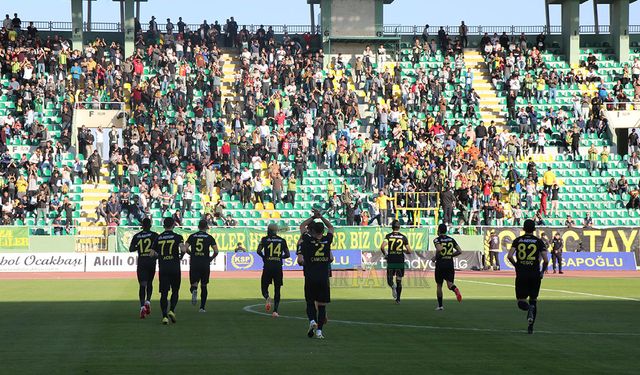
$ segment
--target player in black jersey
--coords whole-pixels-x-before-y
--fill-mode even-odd
[[[162,323],[166,325],[169,323],[169,318],[174,324],[176,321],[175,309],[179,298],[179,291],[181,280],[180,260],[183,258],[185,251],[183,244],[183,237],[173,232],[175,226],[175,222],[173,218],[169,217],[163,221],[164,232],[158,235],[152,246],[153,251],[157,255],[159,262],[159,285],[161,296],[160,303],[163,316]],[[170,306],[167,302],[169,291],[171,291]]]
[[[405,271],[405,253],[408,254],[412,253],[407,237],[399,232],[401,223],[397,220],[393,220],[392,225],[392,232],[386,235],[384,240],[381,245],[380,249],[387,261],[387,282],[392,290],[392,295],[396,303],[400,303],[402,288],[402,281]],[[395,277],[395,285],[394,282],[394,275]]]
[[[454,283],[455,273],[453,258],[462,254],[461,249],[456,240],[447,235],[447,226],[441,223],[438,227],[438,235],[433,241],[436,251],[432,261],[435,261],[435,279],[437,286],[437,297],[438,305],[436,310],[441,311],[444,309],[443,304],[443,297],[442,286],[444,281],[446,281],[448,289],[455,293],[458,302],[462,302],[462,296],[459,290]]]
[[[522,310],[527,311],[528,331],[529,335],[533,333],[533,327],[537,314],[537,298],[539,293],[542,277],[548,266],[547,248],[544,242],[533,234],[535,230],[535,222],[529,219],[524,222],[523,228],[526,234],[517,238],[513,241],[512,246],[508,253],[508,260],[514,265],[516,272],[515,288],[518,307]],[[540,261],[544,264],[540,270]]]
[[[132,252],[137,252],[138,256],[137,263],[137,277],[139,285],[140,319],[143,319],[151,313],[150,302],[153,290],[153,282],[155,274],[156,262],[156,258],[151,255],[152,245],[158,235],[156,232],[151,231],[151,221],[148,217],[142,220],[142,230],[134,235],[131,241],[129,251]]]
[[[330,271],[330,265],[333,261],[331,246],[333,240],[334,226],[315,209],[313,215],[302,223],[300,227],[301,237],[297,252],[297,263],[303,266],[305,281],[304,289],[309,323],[308,337],[312,338],[315,334],[316,338],[323,339],[322,328],[326,321],[326,304],[330,303],[330,287],[329,283]],[[328,233],[325,236],[325,225]]]
[[[278,228],[277,225],[272,223],[267,226],[267,236],[263,237],[260,242],[257,249],[257,254],[263,259],[263,270],[261,280],[261,290],[262,294],[265,299],[265,310],[270,313],[272,306],[272,301],[269,295],[269,285],[273,282],[274,288],[273,310],[272,315],[274,318],[278,317],[278,310],[281,296],[280,291],[283,281],[282,260],[290,258],[290,253],[286,240],[277,235]]]
[[[210,275],[210,264],[218,255],[218,248],[215,239],[207,233],[208,225],[206,220],[203,219],[199,221],[198,227],[199,231],[190,235],[187,240],[185,246],[185,250],[190,256],[190,289],[192,296],[192,305],[197,305],[197,295],[198,283],[200,283],[201,289],[201,300],[199,312],[206,313],[205,307],[208,295],[208,286]],[[210,254],[213,250],[213,255]]]
[[[563,274],[562,267],[562,262],[563,242],[560,233],[556,233],[553,238],[551,242],[551,253],[553,273],[556,273],[556,263],[558,267],[559,274]]]

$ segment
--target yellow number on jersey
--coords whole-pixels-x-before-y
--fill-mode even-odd
[[[453,242],[443,242],[445,243],[441,243],[442,248],[440,251],[441,256],[449,256],[453,254],[454,250],[454,246]]]
[[[517,256],[518,260],[525,261],[523,260],[531,261],[535,261],[536,259],[534,255],[537,250],[537,245],[535,244],[531,244],[527,245],[523,243],[518,244],[517,252]],[[526,252],[529,251],[529,253]]]
[[[318,242],[317,247],[315,254],[316,257],[320,257],[324,256],[324,244]]]
[[[268,256],[271,257],[281,257],[281,248],[282,244],[279,242],[278,243],[274,245],[274,243],[269,243],[268,247],[270,255]]]
[[[400,239],[394,238],[390,238],[389,241],[389,247],[390,251],[393,251],[394,253],[401,252],[404,245],[404,242]]]
[[[161,247],[160,253],[162,257],[163,256],[170,255],[172,249],[175,244],[175,240],[171,239],[173,240],[164,240],[158,241],[158,243]],[[169,244],[167,253],[165,253],[165,244]]]
[[[196,241],[195,245],[196,249],[196,252],[200,253],[203,252],[204,247],[203,244],[203,240],[202,238],[198,238]]]
[[[137,242],[140,254],[146,254],[150,252],[151,245],[151,241],[152,242],[150,238],[145,238]]]

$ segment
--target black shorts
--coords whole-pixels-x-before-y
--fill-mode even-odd
[[[152,283],[154,279],[156,270],[156,266],[155,262],[145,262],[143,263],[139,263],[137,267],[137,278],[139,283],[141,284],[144,282],[148,283]]]
[[[262,285],[268,285],[272,283],[276,286],[283,286],[283,272],[282,268],[264,268],[262,273],[261,280]]]
[[[400,264],[388,264],[387,269],[387,279],[392,278],[395,276],[399,278],[400,278],[404,277],[405,271],[404,267],[404,263]]]
[[[535,299],[538,297],[541,284],[541,279],[539,275],[535,274],[531,275],[517,275],[515,280],[515,284],[516,298],[520,300],[528,298]]]
[[[209,283],[210,273],[210,266],[207,262],[207,264],[191,264],[189,273],[190,279],[190,283],[193,284],[200,282],[203,286]]]
[[[440,268],[436,267],[435,272],[435,280],[437,284],[442,284],[445,280],[453,283],[454,282],[455,274],[455,270],[452,268]]]
[[[177,265],[171,265],[160,267],[159,272],[159,285],[160,293],[168,292],[170,290],[178,291],[180,287],[181,281],[181,272],[179,264]]]
[[[305,283],[304,288],[306,301],[314,301],[324,303],[330,303],[330,290],[329,279],[320,280],[305,278]]]

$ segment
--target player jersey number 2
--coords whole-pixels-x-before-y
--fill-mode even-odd
[[[144,238],[140,240],[139,240],[137,244],[137,246],[139,249],[140,254],[148,254],[150,251],[151,246],[151,242],[152,242],[150,238]]]
[[[281,249],[282,245],[281,243],[274,244],[272,241],[267,247],[269,251],[269,257],[281,257],[281,253],[282,253]]]
[[[520,243],[517,248],[517,256],[518,260],[525,261],[523,260],[531,261],[535,261],[536,257],[535,259],[534,253],[535,254],[537,250],[537,245],[533,244],[529,244],[529,245],[522,243]]]
[[[317,244],[316,245],[316,250],[314,256],[316,257],[320,257],[324,256],[324,244],[320,243],[319,243]]]
[[[161,246],[160,253],[162,257],[169,256],[171,255],[171,251],[175,243],[175,240],[171,239],[173,240],[162,240],[157,243]],[[165,245],[167,244],[169,245],[167,250],[165,253]]]

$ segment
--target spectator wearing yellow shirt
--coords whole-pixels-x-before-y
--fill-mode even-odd
[[[16,182],[16,185],[17,197],[21,199],[26,195],[27,191],[28,184],[24,177],[21,174]]]
[[[388,202],[391,198],[385,194],[386,193],[383,190],[379,191],[378,195],[375,199],[375,202],[380,211],[380,213],[382,221],[382,226],[387,225],[388,211]]]
[[[608,171],[609,151],[607,146],[605,146],[600,154],[600,169],[601,173],[604,171]]]
[[[552,186],[556,183],[556,177],[555,173],[551,170],[551,167],[548,167],[546,172],[545,172],[543,176],[543,180],[544,190],[547,191],[547,194],[550,194]]]

